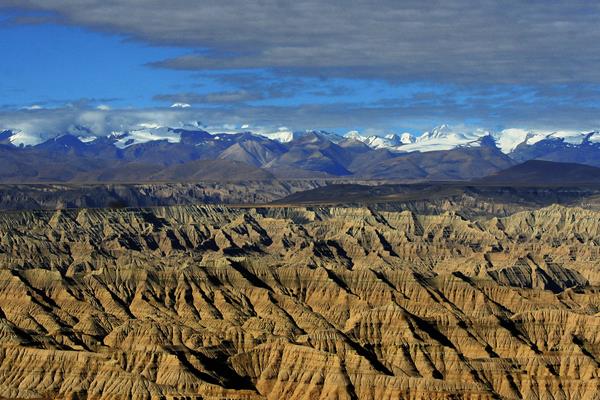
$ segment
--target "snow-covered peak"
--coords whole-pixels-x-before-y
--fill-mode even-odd
[[[330,132],[322,130],[307,130],[303,132],[298,133],[302,136],[303,135],[315,135],[325,139],[329,140],[334,143],[338,143],[343,140],[343,137],[335,133]]]
[[[400,142],[403,144],[410,144],[415,142],[415,138],[414,135],[413,135],[408,132],[404,132],[400,137]]]
[[[283,143],[287,143],[293,141],[297,136],[294,132],[285,127],[280,127],[277,131],[273,132],[261,132],[260,135],[272,140],[274,140]]]
[[[586,138],[589,142],[596,143],[600,143],[600,131],[593,131],[588,133],[587,132]]]
[[[587,140],[594,142],[600,140],[598,132],[592,131],[594,132],[585,131],[587,132],[576,131],[565,130],[561,131],[556,131],[549,134],[547,136],[548,139],[557,139],[561,140],[566,143],[574,145],[578,145],[582,143]]]
[[[571,130],[550,131],[540,130],[528,130],[512,128],[505,129],[493,135],[499,148],[502,152],[507,154],[513,151],[520,145],[532,145],[543,140],[559,140],[571,145],[582,145],[585,141],[594,142],[600,142],[600,133],[596,131],[584,131],[586,132]]]
[[[414,151],[418,151],[422,152],[431,151],[448,150],[463,146],[467,146],[475,142],[480,138],[489,135],[489,131],[478,129],[472,131],[466,130],[456,130],[445,124],[424,133],[415,139],[414,142],[402,145],[398,150],[407,152]]]
[[[471,141],[483,136],[489,135],[488,131],[480,129],[477,129],[473,131],[461,130],[456,130],[445,124],[444,124],[424,133],[416,139],[416,142],[444,142],[460,144]]]
[[[396,135],[390,136],[390,135],[383,137],[373,135],[366,138],[365,143],[371,147],[377,149],[392,148],[396,146],[401,145],[399,139]]]
[[[362,136],[358,131],[354,130],[348,132],[343,136],[348,139],[355,140],[362,142],[364,142],[365,137]]]
[[[28,133],[22,130],[12,130],[9,138],[8,139],[11,144],[15,146],[33,146],[44,142],[44,140],[41,136],[33,134]]]
[[[384,136],[379,136],[375,135],[365,136],[361,135],[358,131],[350,131],[344,135],[345,138],[359,141],[368,145],[369,147],[377,149],[389,148],[393,148],[402,144],[401,138],[395,133],[390,133]]]
[[[504,131],[498,132],[493,135],[497,145],[503,153],[507,154],[513,151],[518,145],[522,143],[527,139],[529,132],[525,130],[521,129],[505,129]]]
[[[448,125],[444,124],[434,128],[430,131],[427,131],[417,138],[416,142],[427,141],[437,139],[444,139],[451,135],[456,135],[456,132],[453,132]]]
[[[347,138],[361,141],[373,148],[385,148],[394,151],[423,151],[446,150],[461,146],[465,146],[483,136],[489,135],[489,131],[480,130],[470,131],[463,131],[455,130],[448,125],[444,124],[424,133],[417,137],[406,131],[400,135],[393,133],[382,136],[370,135],[372,136],[364,136],[356,131],[350,131],[344,136]]]
[[[344,139],[359,141],[374,149],[387,149],[394,152],[431,151],[446,150],[468,146],[472,147],[491,142],[492,138],[497,146],[504,154],[511,154],[520,145],[534,145],[542,141],[554,141],[558,144],[569,146],[577,146],[589,144],[600,144],[600,131],[554,130],[533,130],[510,128],[492,133],[484,129],[473,129],[451,126],[446,124],[440,125],[419,135],[404,132],[400,134],[390,133],[383,135],[364,134],[355,130],[349,131],[342,137],[334,133],[321,130],[295,131],[283,126],[273,131],[256,128],[251,129],[249,124],[243,124],[241,131],[239,125],[226,125],[216,128],[206,127],[201,121],[183,122],[170,126],[150,121],[146,121],[131,127],[126,126],[120,127],[110,135],[112,144],[120,148],[125,148],[135,144],[163,140],[173,143],[180,143],[182,130],[208,130],[215,140],[226,140],[225,134],[238,134],[245,131],[254,135],[285,143],[301,140],[305,143],[327,140],[337,143]],[[82,123],[69,125],[56,132],[48,130],[41,133],[30,124],[24,124],[0,129],[0,143],[18,146],[33,146],[63,135],[71,135],[77,137],[82,143],[91,143],[107,134],[99,126]],[[211,140],[208,136],[202,141]],[[483,142],[486,137],[489,142]]]
[[[168,127],[163,127],[156,124],[139,124],[140,129],[136,129],[123,132],[113,132],[110,136],[115,139],[114,143],[116,147],[123,149],[135,144],[143,143],[151,141],[165,140],[171,143],[178,143],[181,139],[181,134]]]
[[[384,138],[390,146],[397,146],[401,144],[402,144],[400,136],[395,133],[390,133],[386,135],[385,134]]]
[[[337,134],[321,130],[316,130],[294,131],[284,127],[280,127],[278,131],[272,132],[259,132],[258,135],[283,143],[287,143],[310,135],[327,139],[335,143],[340,142],[343,138],[338,135]]]

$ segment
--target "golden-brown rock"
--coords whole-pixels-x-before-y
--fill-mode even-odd
[[[591,399],[600,397],[600,212],[554,206],[501,218],[470,221],[451,211],[438,215],[417,215],[409,211],[377,212],[364,208],[227,208],[214,205],[143,209],[116,209],[6,212],[0,215],[0,398],[140,398],[269,399]]]

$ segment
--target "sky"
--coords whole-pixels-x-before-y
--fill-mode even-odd
[[[146,122],[177,125],[197,120],[202,126],[267,129],[323,129],[341,133],[351,130],[379,134],[408,131],[416,134],[442,123],[498,130],[506,128],[592,130],[600,127],[600,3],[588,1],[464,1],[328,1],[298,0],[294,1],[100,0],[0,0],[0,129],[16,128],[42,132],[65,131],[77,125],[89,125],[100,134]]]

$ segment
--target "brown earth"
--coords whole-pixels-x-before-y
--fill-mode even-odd
[[[451,211],[435,215],[419,215],[412,212],[378,212],[364,208],[313,208],[289,207],[241,209],[212,206],[177,206],[148,209],[115,209],[5,212],[0,215],[0,398],[76,398],[105,399],[140,398],[267,399],[591,399],[600,397],[600,212],[555,206],[499,218],[468,220]]]

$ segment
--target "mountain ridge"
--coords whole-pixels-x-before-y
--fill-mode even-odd
[[[436,180],[469,180],[483,177],[530,159],[581,163],[600,167],[600,143],[595,132],[576,134],[572,132],[541,135],[510,131],[506,137],[481,130],[463,134],[444,124],[414,139],[410,134],[364,137],[353,131],[344,137],[324,131],[303,131],[276,138],[247,131],[232,133],[210,133],[201,129],[172,128],[146,124],[137,129],[98,137],[84,127],[77,127],[78,134],[70,133],[59,135],[38,144],[15,146],[13,131],[0,132],[0,148],[3,158],[0,162],[4,167],[0,172],[0,182],[62,182],[84,180],[98,183],[98,176],[111,176],[128,175],[130,179],[148,182],[149,177],[167,177],[176,181],[178,177],[160,171],[171,166],[188,164],[198,160],[225,160],[247,164],[248,174],[239,169],[239,179],[254,174],[270,175],[292,179],[336,177],[353,177],[359,179],[388,179],[405,181]],[[114,168],[124,168],[129,172],[120,174]],[[205,172],[188,176],[206,176]],[[224,173],[222,179],[234,179]],[[251,168],[258,168],[266,172],[260,173]],[[232,164],[225,169],[232,170]]]

